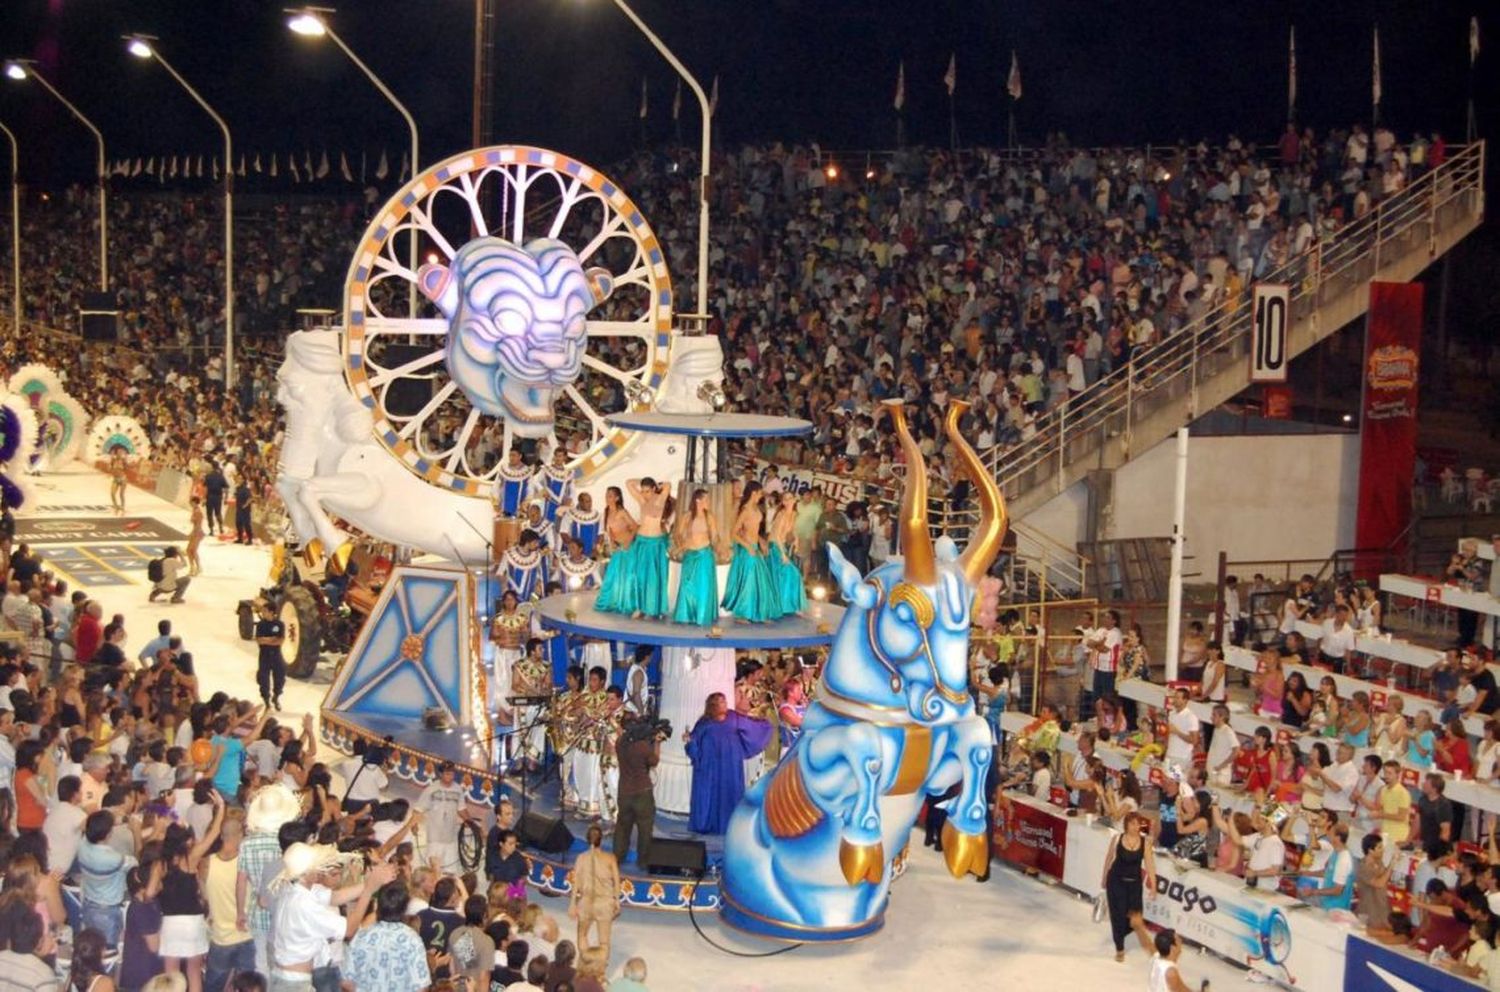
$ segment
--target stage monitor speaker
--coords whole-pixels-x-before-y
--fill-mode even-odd
[[[385,408],[392,415],[407,417],[415,415],[431,400],[434,390],[433,379],[414,377],[402,377],[391,381],[384,395]],[[428,355],[433,350],[431,345],[413,345],[386,341],[381,365],[388,369],[393,369]],[[423,377],[440,366],[432,365],[417,374]]]
[[[517,831],[521,844],[551,854],[561,854],[571,849],[575,837],[561,819],[534,812],[527,812],[520,820]]]
[[[682,840],[652,837],[648,869],[653,873],[695,877],[705,872],[707,859],[705,842],[693,840]]]

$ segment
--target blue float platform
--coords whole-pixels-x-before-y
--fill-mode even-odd
[[[685,819],[657,813],[653,836],[659,840],[690,840],[704,843],[707,869],[701,879],[651,873],[635,861],[635,851],[631,851],[621,868],[622,901],[625,906],[654,910],[686,911],[690,900],[694,911],[717,912],[720,907],[719,879],[724,855],[723,835],[697,834],[690,830]],[[575,840],[568,851],[556,854],[525,850],[530,868],[530,881],[533,886],[561,895],[571,891],[573,862],[587,849],[586,836],[589,827],[597,823],[604,830],[603,849],[613,851],[613,823],[589,817],[580,817],[561,807],[559,782],[555,770],[550,770],[538,785],[534,775],[529,793],[529,812],[562,819]],[[507,788],[519,816],[522,810],[520,777],[507,779]]]
[[[362,714],[323,713],[322,739],[348,751],[356,740],[377,741],[391,735],[393,758],[387,772],[422,787],[436,778],[439,764],[451,760],[459,769],[459,779],[474,802],[492,806],[502,795],[510,799],[519,817],[523,811],[563,820],[574,839],[569,851],[553,854],[525,849],[531,885],[547,893],[564,895],[571,891],[573,862],[586,848],[587,829],[597,822],[605,829],[603,848],[612,851],[613,825],[563,809],[555,766],[529,776],[514,772],[502,775],[491,766],[485,741],[476,741],[466,727],[448,731],[429,731],[409,721]],[[670,911],[698,910],[715,913],[720,907],[719,878],[723,857],[723,836],[692,833],[685,819],[658,814],[653,835],[659,839],[694,840],[704,842],[708,869],[702,879],[653,874],[635,862],[633,850],[621,870],[623,904],[635,908]]]
[[[637,618],[595,610],[595,590],[552,595],[542,600],[535,607],[544,627],[570,634],[605,640],[666,647],[706,647],[751,650],[816,648],[829,645],[842,620],[844,607],[825,601],[810,601],[803,613],[760,624],[741,623],[728,616],[712,627],[671,622],[665,619]]]
[[[736,439],[802,436],[814,432],[813,422],[798,418],[727,412],[704,414],[680,414],[646,411],[618,413],[605,418],[606,423],[613,427],[651,434],[665,434],[688,437]]]

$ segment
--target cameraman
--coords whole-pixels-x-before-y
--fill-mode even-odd
[[[389,755],[390,738],[386,738],[381,744],[371,745],[362,739],[355,742],[352,757],[339,762],[335,767],[346,783],[346,791],[341,807],[344,813],[354,814],[384,801],[384,791],[388,785],[388,777],[382,767]]]
[[[671,732],[669,724],[657,723],[653,732],[642,733],[651,723],[646,717],[627,722],[616,744],[619,769],[618,810],[613,842],[613,854],[622,865],[629,851],[632,829],[636,829],[636,863],[643,868],[648,865],[656,811],[651,771],[659,763],[661,744]]]

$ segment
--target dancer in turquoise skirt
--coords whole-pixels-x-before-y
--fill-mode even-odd
[[[675,622],[704,626],[716,622],[719,610],[716,571],[716,550],[719,544],[718,526],[710,509],[707,489],[699,488],[693,491],[688,511],[679,516],[672,535],[673,546],[681,553],[678,591],[671,618]]]
[[[600,589],[595,601],[595,608],[600,611],[627,614],[634,613],[638,607],[639,595],[631,565],[631,552],[637,529],[636,522],[624,505],[621,489],[611,486],[606,490],[604,516],[604,539],[611,552],[605,570]]]
[[[768,560],[773,586],[776,591],[779,612],[783,615],[799,614],[807,606],[803,577],[796,563],[794,524],[797,510],[795,496],[789,492],[782,492],[770,528],[770,542]]]
[[[752,481],[745,484],[742,494],[732,537],[734,544],[730,568],[726,581],[726,590],[721,605],[738,619],[754,623],[774,620],[782,614],[766,554],[765,516],[763,510],[763,491],[760,484]]]
[[[664,618],[672,607],[668,595],[668,538],[665,529],[672,515],[674,502],[667,484],[659,484],[649,478],[627,481],[626,487],[640,507],[640,525],[631,549],[629,570],[634,584],[636,597],[632,617]]]

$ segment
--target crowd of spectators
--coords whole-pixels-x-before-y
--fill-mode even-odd
[[[0,986],[33,992],[137,990],[172,992],[338,989],[341,981],[359,992],[514,989],[523,992],[604,992],[608,950],[560,938],[558,922],[528,900],[508,800],[491,811],[473,806],[449,767],[412,802],[392,795],[381,763],[390,757],[358,749],[352,757],[320,754],[311,715],[301,719],[218,692],[205,696],[189,645],[163,620],[150,638],[131,634],[135,622],[82,592],[70,593],[23,544],[5,559],[6,590],[0,613]],[[489,829],[486,859],[466,871],[458,855],[458,832],[466,819]],[[610,989],[644,992],[645,963],[636,957],[620,964]]]
[[[1495,810],[1500,808],[1500,698],[1488,648],[1467,638],[1447,649],[1433,667],[1415,674],[1357,651],[1357,636],[1376,637],[1386,628],[1376,592],[1344,575],[1324,583],[1306,575],[1277,591],[1258,576],[1243,593],[1233,581],[1219,641],[1195,622],[1183,637],[1177,681],[1165,684],[1143,645],[1138,624],[1125,630],[1117,610],[1081,616],[1071,657],[1053,658],[1084,672],[1084,694],[1077,707],[1050,702],[1007,742],[1010,748],[996,769],[1001,805],[1012,787],[1118,825],[1146,824],[1155,848],[1183,863],[1241,876],[1251,885],[1274,887],[1328,911],[1354,914],[1370,938],[1416,951],[1490,989],[1500,987],[1500,853]],[[992,645],[976,651],[975,693],[982,706],[1008,671]],[[1486,562],[1467,549],[1456,564],[1472,588],[1491,588]],[[1115,923],[1116,947],[1122,955],[1132,923],[1123,909]],[[1275,617],[1270,624],[1252,622],[1262,611]]]
[[[1273,147],[1242,143],[1091,152],[1056,141],[1033,153],[907,151],[867,172],[807,148],[747,147],[716,160],[710,330],[724,340],[729,405],[805,416],[817,427],[811,444],[767,453],[874,482],[890,479],[901,456],[875,415],[880,398],[904,397],[938,485],[951,478],[937,425],[949,394],[974,401],[964,429],[982,447],[1023,442],[1034,420],[1219,304],[1444,160],[1440,137],[1406,143],[1358,128],[1321,135],[1291,131]],[[422,818],[380,795],[344,811],[335,782],[353,778],[320,760],[309,726],[284,726],[271,710],[218,693],[203,699],[188,649],[166,630],[129,657],[125,614],[105,623],[102,604],[67,589],[20,548],[0,611],[9,633],[0,667],[1,968],[43,990],[59,959],[74,987],[93,991],[97,975],[122,988],[220,988],[234,971],[237,989],[327,987],[334,966],[359,990],[469,985],[574,990],[601,988],[603,962],[564,939],[542,911],[446,864],[430,865],[409,839]],[[1318,739],[1239,738],[1217,704],[1211,731],[1190,723],[1182,694],[1163,713],[1116,698],[1112,684],[1133,645],[1108,616],[1080,647],[1094,676],[1079,761],[1059,757],[1063,722],[1050,710],[1019,738],[1024,780],[1049,783],[1057,761],[1069,800],[1115,817],[1141,812],[1145,789],[1129,766],[1111,775],[1094,749],[1121,745],[1177,763],[1183,774],[1163,776],[1154,839],[1187,859],[1266,878],[1287,844],[1303,844],[1314,898],[1331,858],[1336,880],[1379,873],[1381,847],[1421,846],[1429,872],[1405,917],[1383,915],[1374,879],[1359,906],[1375,932],[1443,947],[1500,979],[1477,949],[1494,942],[1487,900],[1498,871],[1454,846],[1465,838],[1495,848],[1492,819],[1460,816],[1442,796],[1450,772],[1494,780],[1500,723],[1488,722],[1482,743],[1394,711],[1381,717],[1394,751],[1353,760],[1374,738],[1371,700],[1276,680],[1286,657],[1320,658],[1291,632],[1267,649],[1253,688],[1262,712]],[[148,427],[159,464],[203,474],[212,458],[264,483],[279,439],[273,373],[294,307],[333,303],[369,204],[326,200],[267,206],[244,214],[237,303],[246,342],[239,389],[227,396],[212,338],[219,311],[217,198],[160,192],[112,199],[113,282],[129,349],[93,348],[35,330],[0,344],[5,369],[39,361],[58,369],[91,414],[128,413]],[[24,239],[28,317],[43,326],[68,327],[96,272],[86,199],[75,190],[28,206]],[[681,286],[692,283],[696,210],[691,156],[639,155],[613,170],[661,235]],[[889,522],[861,523],[812,499],[797,524],[822,543],[864,534],[859,550],[877,561],[888,551]],[[1482,666],[1458,652],[1435,671],[1434,689],[1451,684],[1456,715],[1493,713],[1500,699]],[[1203,638],[1203,699],[1226,702],[1228,678],[1219,646]],[[1405,761],[1427,774],[1416,802],[1400,781]],[[614,986],[640,990],[645,966],[632,960]],[[995,672],[985,700],[1009,695],[1008,673]],[[1231,816],[1216,790],[1252,801]],[[497,810],[492,821],[503,851],[509,824]],[[1127,675],[1150,673],[1141,649]]]
[[[1218,305],[1240,299],[1253,279],[1302,253],[1445,159],[1447,148],[1438,134],[1400,143],[1390,131],[1356,126],[1320,134],[1290,129],[1273,145],[1242,142],[1096,150],[1072,147],[1060,137],[1027,152],[908,150],[863,170],[814,148],[753,145],[715,157],[709,330],[723,339],[729,405],[744,410],[777,409],[814,422],[812,443],[766,444],[760,453],[873,482],[888,481],[900,459],[892,434],[877,422],[877,402],[888,397],[905,398],[940,490],[957,471],[942,455],[940,409],[951,394],[974,402],[963,429],[982,448],[1014,445],[1032,436],[1037,419]],[[123,315],[124,343],[150,349],[211,345],[220,311],[218,199],[168,191],[117,194],[111,201],[112,282]],[[267,354],[240,406],[268,401],[281,333],[293,327],[296,306],[337,306],[348,260],[377,195],[261,204],[238,215],[238,338]],[[28,205],[24,243],[28,315],[46,326],[69,327],[95,273],[89,200],[72,190]],[[610,170],[653,222],[681,288],[696,278],[696,162],[687,151],[638,154]],[[618,409],[627,399],[610,378],[593,374],[582,386],[600,410]],[[221,361],[210,348],[177,368],[222,382]],[[115,377],[103,386],[106,401],[128,401],[141,380]],[[162,376],[165,354],[143,369]]]
[[[875,434],[875,402],[896,395],[912,404],[923,445],[941,450],[939,409],[951,393],[974,402],[965,431],[985,444],[1011,444],[1026,438],[1038,414],[1061,403],[1218,304],[1239,299],[1253,278],[1300,254],[1446,158],[1442,137],[1419,135],[1405,146],[1383,127],[1372,136],[1358,125],[1321,134],[1289,130],[1279,143],[1257,147],[1233,137],[1223,144],[1095,151],[1055,141],[1030,154],[911,152],[870,169],[804,148],[748,147],[715,161],[712,330],[724,338],[730,404],[741,409],[782,409],[815,422],[814,443],[785,446],[776,456],[870,477],[898,457],[891,438]],[[679,280],[691,279],[695,168],[644,154],[626,165],[619,177],[661,234]],[[935,474],[945,478],[954,466],[928,458]]]

